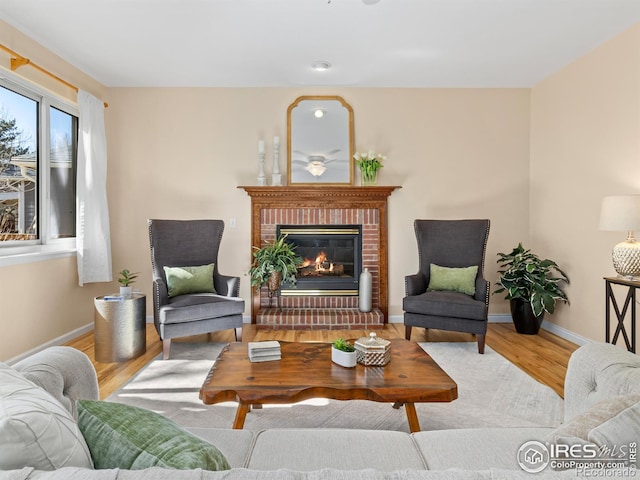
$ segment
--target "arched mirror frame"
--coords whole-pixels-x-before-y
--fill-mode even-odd
[[[354,162],[353,158],[354,152],[354,115],[352,107],[340,96],[300,96],[288,107],[287,114],[287,181],[288,185],[354,185]],[[346,175],[344,181],[334,182],[324,182],[320,181],[312,182],[300,182],[292,179],[292,144],[295,144],[292,134],[292,123],[291,119],[293,110],[303,101],[309,101],[338,101],[348,111],[348,138],[349,146],[348,159],[349,163],[348,168],[348,179]],[[330,151],[334,149],[336,144],[325,146],[325,151]]]

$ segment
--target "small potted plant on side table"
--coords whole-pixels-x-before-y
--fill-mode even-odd
[[[119,272],[120,277],[118,278],[118,282],[121,286],[120,287],[120,295],[124,297],[131,297],[132,293],[132,289],[131,284],[133,284],[135,280],[138,276],[139,272],[132,273],[128,269],[124,269]]]
[[[357,360],[355,348],[352,344],[341,338],[339,338],[332,343],[331,356],[333,362],[344,367],[351,368],[356,366]]]

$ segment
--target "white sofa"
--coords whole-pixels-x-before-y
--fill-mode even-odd
[[[37,479],[41,480],[68,479],[254,479],[458,479],[531,479],[531,474],[522,470],[517,461],[518,450],[527,440],[558,441],[567,436],[576,435],[574,426],[591,422],[589,437],[578,441],[602,441],[602,430],[606,441],[640,440],[640,403],[636,394],[640,392],[640,357],[610,344],[594,343],[579,348],[571,357],[565,383],[565,423],[557,430],[548,428],[460,429],[422,432],[411,434],[389,431],[327,429],[271,429],[257,433],[241,430],[191,428],[187,430],[218,447],[231,465],[231,470],[214,472],[198,469],[178,471],[153,467],[142,470],[108,469],[102,470],[74,467],[66,467],[52,471],[37,470],[28,466],[0,472],[0,479]],[[51,393],[72,415],[76,414],[75,399],[98,399],[96,374],[89,359],[80,351],[67,347],[51,347],[20,362],[9,368]],[[609,413],[610,421],[600,415],[603,405],[620,398],[631,398],[620,412]],[[547,467],[536,478],[576,478],[576,471],[555,471]],[[619,438],[606,437],[613,430],[617,432],[624,430]],[[622,414],[623,428],[614,423],[620,421]]]

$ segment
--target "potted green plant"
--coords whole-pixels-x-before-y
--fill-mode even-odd
[[[117,280],[120,285],[120,296],[132,296],[132,289],[131,285],[133,284],[135,280],[138,276],[139,272],[132,273],[128,269],[124,269],[119,272],[120,277]]]
[[[510,300],[511,314],[517,332],[524,334],[537,334],[542,323],[545,313],[554,314],[556,301],[569,302],[567,295],[562,289],[563,285],[569,284],[569,279],[554,261],[547,259],[541,259],[519,243],[510,254],[498,253],[499,276],[494,294],[506,292],[505,299]]]
[[[254,246],[253,262],[249,272],[251,277],[251,285],[259,287],[267,284],[269,291],[270,299],[280,287],[283,282],[287,282],[293,286],[295,285],[297,268],[304,260],[295,253],[295,246],[286,241],[286,235],[281,235],[276,239],[260,248]]]
[[[341,338],[338,338],[332,343],[331,358],[333,362],[344,367],[351,368],[356,366],[357,360],[355,347],[347,341]]]

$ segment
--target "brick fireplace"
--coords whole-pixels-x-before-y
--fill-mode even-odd
[[[252,288],[252,322],[259,328],[318,329],[373,328],[380,327],[387,321],[388,303],[387,197],[398,187],[392,186],[359,187],[351,186],[293,186],[275,187],[241,186],[252,198],[252,246],[260,247],[275,239],[278,225],[357,225],[361,227],[362,255],[362,269],[368,268],[372,275],[373,292],[372,299],[373,310],[369,312],[359,312],[357,295],[334,293],[330,295],[310,294],[301,291],[298,296],[293,289],[270,304],[266,289]]]

